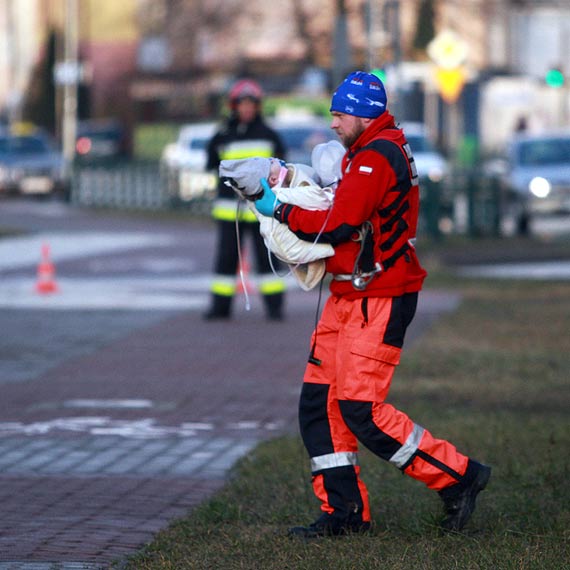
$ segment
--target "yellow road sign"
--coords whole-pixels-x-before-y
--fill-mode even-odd
[[[443,99],[448,103],[454,103],[458,98],[464,86],[466,75],[464,69],[461,67],[451,68],[451,69],[439,67],[435,71],[435,77],[439,92]]]
[[[451,30],[445,30],[440,33],[428,44],[427,49],[428,56],[440,67],[448,69],[456,68],[464,63],[468,54],[468,47],[466,42],[459,36]]]

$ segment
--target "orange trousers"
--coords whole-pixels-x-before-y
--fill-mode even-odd
[[[358,461],[358,441],[380,457],[388,461],[408,475],[425,483],[428,488],[438,491],[461,481],[467,468],[469,458],[459,453],[450,442],[434,438],[426,429],[415,423],[405,414],[386,402],[395,368],[399,363],[406,330],[415,315],[418,293],[391,298],[368,298],[349,301],[332,295],[327,301],[316,329],[313,333],[311,355],[305,372],[299,407],[299,419],[302,438],[311,460],[313,489],[325,513],[344,519],[370,521],[370,509],[367,490],[360,476]]]

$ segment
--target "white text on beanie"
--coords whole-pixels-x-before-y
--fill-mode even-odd
[[[361,71],[355,71],[348,75],[343,82],[333,94],[331,103],[330,112],[338,112],[364,118],[376,118],[386,111],[387,99],[385,88],[381,80],[374,75]]]

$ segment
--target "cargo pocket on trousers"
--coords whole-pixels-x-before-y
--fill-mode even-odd
[[[400,362],[401,349],[393,346],[355,339],[350,347],[351,371],[346,377],[343,395],[346,399],[381,402],[386,399],[395,368]]]

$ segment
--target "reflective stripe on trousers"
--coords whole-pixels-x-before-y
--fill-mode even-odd
[[[354,452],[338,452],[311,458],[311,470],[313,473],[327,469],[351,465],[355,466],[358,465],[358,454]],[[415,423],[413,430],[401,448],[389,458],[389,462],[400,468],[407,464],[413,457],[417,451],[425,429]]]
[[[390,457],[389,461],[397,467],[401,469],[405,465],[411,460],[417,451],[425,430],[417,424],[414,424],[413,430],[400,449]]]
[[[357,453],[351,452],[341,452],[337,453],[333,453],[311,458],[311,470],[313,473],[327,469],[351,465],[354,466],[358,465],[358,458]]]
[[[230,277],[216,273],[210,287],[211,292],[217,295],[231,297],[236,294],[237,288],[237,284],[235,276]]]
[[[230,297],[235,295],[241,282],[237,274],[230,276],[219,274],[215,274],[209,290],[216,295],[226,296]],[[265,274],[259,276],[257,280],[259,293],[264,296],[276,295],[286,292],[286,284],[284,280],[271,274],[269,275]]]
[[[269,275],[265,274],[259,276],[259,286],[258,286],[260,294],[265,295],[273,295],[285,292],[286,288],[285,281],[279,277],[277,277],[273,274]]]

